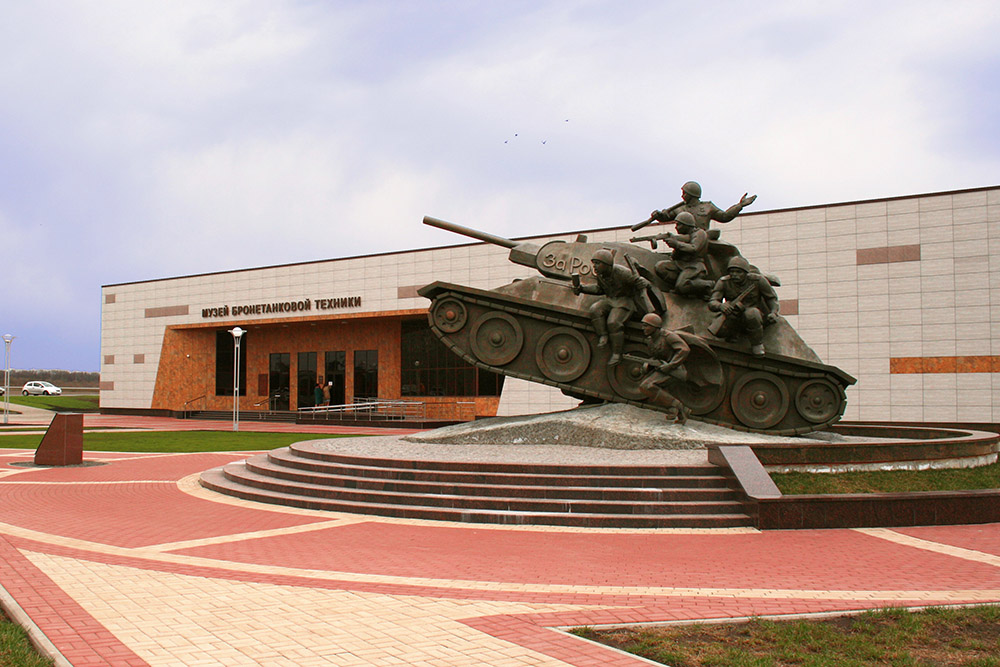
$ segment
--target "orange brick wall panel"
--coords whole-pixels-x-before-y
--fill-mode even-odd
[[[957,358],[957,372],[962,373],[988,373],[992,371],[992,358],[988,356],[964,356]]]
[[[346,355],[345,385],[348,402],[353,393],[354,381],[354,350],[378,350],[379,364],[379,396],[383,398],[400,398],[400,318],[388,318],[342,321],[326,321],[275,327],[247,328],[253,335],[248,341],[247,375],[252,378],[269,372],[269,354],[274,353],[290,353],[290,406],[298,405],[298,352],[317,352],[317,376],[324,377],[325,353],[329,351],[344,351]],[[257,400],[266,398],[260,395]]]
[[[346,354],[345,384],[348,401],[353,394],[354,380],[353,366],[355,350],[377,350],[379,359],[379,396],[383,398],[399,398],[401,393],[400,360],[401,317],[380,317],[361,319],[334,320],[261,325],[255,322],[243,325],[248,332],[246,347],[247,396],[241,397],[241,409],[254,411],[256,403],[266,400],[267,395],[261,393],[260,375],[269,375],[270,353],[290,353],[290,406],[298,405],[298,352],[317,352],[317,374],[323,377],[325,352],[343,350]],[[210,328],[166,329],[152,404],[152,408],[173,410],[196,409],[226,410],[232,408],[232,395],[215,396],[215,332],[230,325],[220,325]],[[184,408],[184,404],[203,396]]]
[[[1000,372],[1000,356],[959,356],[937,357],[904,357],[890,358],[890,374],[948,373],[987,373]]]
[[[452,397],[426,396],[424,397],[407,397],[407,399],[425,403],[425,415],[427,419],[436,420],[471,420],[475,418],[496,416],[499,405],[499,397],[485,396],[471,397]]]
[[[232,398],[217,400],[215,396],[215,331],[207,329],[186,330],[166,328],[164,336],[151,407],[155,409],[183,410],[226,409],[232,407]]]

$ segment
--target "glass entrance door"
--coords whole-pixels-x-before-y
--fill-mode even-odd
[[[325,381],[333,384],[330,387],[330,405],[342,405],[346,403],[345,390],[345,377],[346,355],[345,351],[329,351],[325,353]]]
[[[298,390],[297,407],[301,408],[306,407],[312,407],[316,405],[315,392],[317,381],[317,352],[300,352],[297,356],[298,365],[297,376],[297,386]]]
[[[354,355],[354,402],[364,399],[374,399],[378,397],[378,350],[355,350]]]
[[[290,353],[271,353],[269,359],[269,404],[271,410],[288,410],[290,405],[289,401],[290,385]]]

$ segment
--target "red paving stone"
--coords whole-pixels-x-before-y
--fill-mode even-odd
[[[388,524],[373,521],[309,533],[188,549],[186,554],[252,563],[282,562],[293,567],[425,577],[428,571],[443,579],[586,585],[754,588],[859,589],[948,587],[950,580],[966,581],[969,588],[1000,588],[1000,568],[899,545],[850,530],[810,531],[784,531],[750,534],[645,534],[547,532]]]
[[[0,581],[6,590],[35,623],[45,629],[45,635],[73,665],[143,665],[147,664],[99,623],[74,600],[68,596],[5,539],[0,536]]]
[[[897,532],[917,538],[967,549],[978,551],[1000,557],[1000,529],[997,524],[984,524],[982,525],[956,526],[932,526],[894,529]]]
[[[167,482],[153,483],[140,482],[102,485],[50,484],[35,486],[10,484],[0,479],[0,488],[4,495],[4,506],[0,518],[4,522],[44,533],[116,546],[133,548],[163,543],[227,535],[232,533],[275,529],[315,522],[314,518],[274,512],[251,512],[224,503],[207,503],[177,490],[175,485]]]
[[[896,604],[923,604],[997,598],[1000,590],[1000,566],[961,556],[966,552],[938,553],[852,530],[676,533],[495,529],[428,522],[397,522],[375,519],[293,534],[231,541],[178,550],[161,557],[131,548],[299,526],[336,519],[345,515],[299,515],[264,506],[240,506],[190,495],[177,488],[177,480],[247,454],[123,455],[84,452],[86,457],[112,460],[107,466],[21,470],[0,479],[0,522],[14,529],[0,526],[0,582],[74,665],[146,663],[23,555],[30,551],[79,562],[102,563],[190,577],[195,581],[244,582],[387,596],[394,600],[460,600],[469,602],[575,606],[562,612],[470,615],[460,620],[469,632],[497,638],[575,666],[646,664],[553,630],[562,626],[743,617],[753,615],[853,610]],[[1000,556],[1000,524],[899,529],[895,532],[947,546]],[[17,527],[38,532],[37,540],[15,534]],[[171,555],[197,556],[200,560],[173,562]],[[59,543],[65,537],[96,545]],[[954,591],[985,591],[978,598]],[[414,624],[425,614],[414,612]]]

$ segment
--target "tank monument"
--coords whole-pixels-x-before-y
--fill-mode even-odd
[[[675,222],[675,231],[631,238],[631,243],[589,243],[583,235],[572,242],[520,243],[429,217],[423,223],[510,248],[509,260],[535,269],[541,274],[487,291],[437,281],[418,291],[432,301],[428,317],[433,330],[450,349],[476,367],[555,387],[585,403],[604,402],[622,403],[666,413],[673,422],[684,423],[689,418],[739,430],[778,435],[796,435],[826,428],[840,419],[846,404],[845,388],[856,380],[838,368],[825,365],[780,314],[775,289],[780,279],[762,273],[708,225],[712,219],[727,223],[756,198],[746,196],[726,211],[698,199],[701,190],[697,183],[687,182],[682,190],[685,200],[633,226],[633,232],[654,221]],[[661,240],[669,250],[657,252]]]
[[[854,377],[821,361],[779,311],[780,279],[758,268],[710,225],[729,223],[757,198],[746,195],[726,210],[702,199],[698,183],[683,184],[680,202],[632,226],[634,233],[653,223],[673,224],[673,230],[634,236],[627,242],[550,241],[542,244],[511,240],[426,216],[423,223],[509,249],[509,261],[534,269],[538,274],[487,290],[436,281],[417,291],[429,300],[429,326],[447,348],[475,367],[553,387],[580,401],[580,407],[557,413],[483,419],[400,437],[350,438],[302,442],[201,474],[202,486],[241,498],[314,509],[460,522],[630,528],[689,527],[788,528],[894,526],[1000,521],[1000,490],[783,497],[768,471],[800,470],[814,472],[980,466],[997,461],[1000,435],[957,428],[871,423],[839,424]]]

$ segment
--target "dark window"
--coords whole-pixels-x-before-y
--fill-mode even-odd
[[[290,388],[290,353],[271,353],[269,361],[269,399],[272,410],[288,410],[290,406],[289,398]]]
[[[432,331],[425,320],[412,320],[402,322],[401,342],[402,378],[401,396],[500,396],[503,384],[503,376],[490,371],[479,369],[466,362],[444,345]]]
[[[297,356],[298,365],[297,374],[298,400],[298,407],[312,407],[316,405],[315,395],[315,391],[318,379],[317,376],[317,352],[299,352]]]
[[[345,381],[346,353],[343,351],[329,351],[325,353],[325,380],[328,384],[333,383],[330,387],[330,405],[343,405],[345,402]]]
[[[354,355],[354,401],[378,397],[378,350],[355,350]]]
[[[226,330],[216,331],[216,356],[215,391],[217,396],[233,395],[234,384],[237,379],[234,375],[235,343],[234,337]],[[246,396],[246,366],[248,333],[244,332],[240,341],[240,350],[238,384],[240,396]]]

